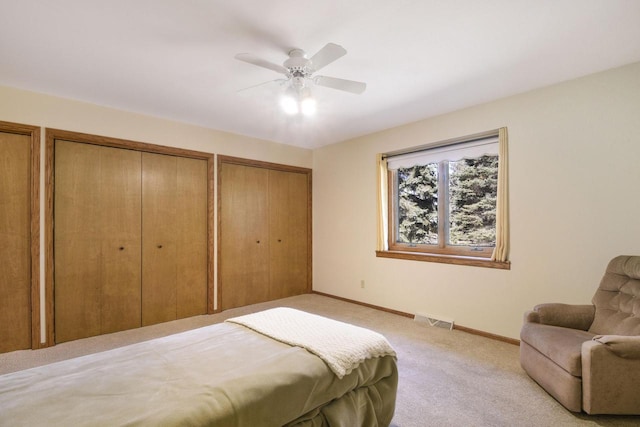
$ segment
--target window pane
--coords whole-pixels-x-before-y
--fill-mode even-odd
[[[426,244],[438,244],[438,215],[437,211],[438,201],[438,164],[430,164],[398,169],[397,173],[398,183],[398,225],[397,241],[401,243]]]
[[[495,246],[497,181],[498,171],[498,156],[482,156],[475,159],[465,159],[449,163],[449,191],[450,225],[449,244],[453,245],[476,246]]]

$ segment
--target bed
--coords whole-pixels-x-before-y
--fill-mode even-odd
[[[222,323],[99,353],[0,376],[0,426],[125,426],[283,426],[388,426],[393,416],[398,378],[395,353],[383,336],[368,330],[289,308],[278,308],[231,319]]]

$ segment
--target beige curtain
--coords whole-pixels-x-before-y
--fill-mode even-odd
[[[499,157],[498,180],[496,211],[496,244],[491,259],[494,261],[506,262],[508,260],[509,246],[509,219],[508,196],[508,139],[507,128],[499,128]]]
[[[388,184],[387,161],[382,154],[378,154],[377,157],[377,235],[377,245],[376,250],[381,251],[388,250]]]

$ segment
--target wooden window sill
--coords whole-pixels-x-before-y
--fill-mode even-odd
[[[458,265],[463,265],[487,268],[510,270],[511,263],[509,261],[505,262],[495,261],[486,258],[452,255],[440,255],[414,252],[392,251],[376,251],[376,256],[378,257],[410,260],[428,262],[433,262]]]

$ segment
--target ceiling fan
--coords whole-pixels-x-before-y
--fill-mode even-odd
[[[300,112],[306,115],[313,114],[315,110],[315,101],[311,96],[310,88],[313,84],[356,94],[362,94],[366,88],[366,83],[338,78],[313,74],[348,53],[342,46],[332,43],[328,43],[310,58],[303,49],[294,49],[289,52],[288,59],[284,61],[283,65],[279,65],[247,53],[241,53],[234,55],[236,59],[283,74],[287,79],[279,79],[261,84],[277,83],[287,86],[284,96],[281,101],[282,108],[291,115]]]

